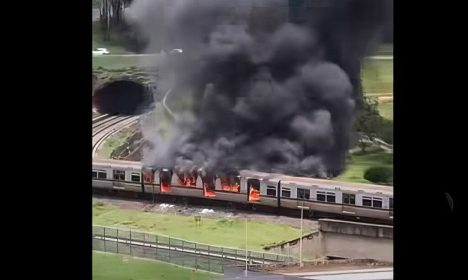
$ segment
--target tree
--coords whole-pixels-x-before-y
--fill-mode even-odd
[[[379,129],[383,123],[384,119],[380,115],[377,108],[379,102],[374,98],[364,96],[362,100],[361,107],[357,115],[357,116],[354,128],[359,136],[358,144],[362,151],[365,152],[365,150],[372,142],[376,136]]]
[[[124,16],[124,9],[129,6],[132,2],[132,0],[100,0],[100,22],[101,26],[105,32],[104,33],[104,40],[110,40],[111,29],[118,28],[122,26],[124,22],[123,20]]]

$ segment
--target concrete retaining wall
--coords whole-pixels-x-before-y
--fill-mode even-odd
[[[337,257],[355,259],[371,259],[388,262],[393,262],[393,226],[379,225],[352,222],[328,219],[321,219],[319,222],[319,231],[303,238],[303,257],[306,259],[314,259],[324,257]],[[299,239],[290,241],[271,249],[272,252],[299,256]]]

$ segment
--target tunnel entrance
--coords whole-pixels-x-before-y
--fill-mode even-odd
[[[140,83],[127,80],[119,80],[106,83],[101,86],[94,91],[93,102],[93,108],[98,112],[102,114],[119,115],[136,115],[141,113],[146,109],[148,109],[151,103],[151,94],[147,87]]]

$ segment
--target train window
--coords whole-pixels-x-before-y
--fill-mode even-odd
[[[336,197],[335,193],[329,192],[327,192],[326,199],[326,201],[331,203],[335,203],[336,199]]]
[[[276,187],[274,186],[267,186],[267,196],[272,196],[276,197]]]
[[[300,199],[308,199],[306,200],[310,199],[310,191],[311,190],[307,189],[298,188],[297,191],[297,198]]]
[[[323,192],[317,191],[317,200],[320,201],[326,201],[326,197],[325,192]]]
[[[102,170],[93,170],[92,173],[92,178],[95,179],[107,179],[107,175],[106,171]]]
[[[374,196],[373,201],[373,207],[376,208],[382,208],[382,199],[380,198],[375,198]]]
[[[141,176],[139,172],[132,172],[131,175],[131,181],[134,182],[140,182],[140,180]]]
[[[113,170],[113,179],[119,181],[125,181],[125,171],[121,170]]]
[[[290,188],[282,188],[281,195],[283,197],[289,197],[287,198],[291,197],[291,192]]]
[[[98,171],[98,179],[107,179],[107,172],[105,171]]]
[[[343,204],[350,204],[355,205],[355,194],[351,194],[343,193]]]
[[[392,209],[393,209],[393,198],[389,198],[389,208]]]
[[[362,202],[363,206],[378,208],[382,208],[382,198],[375,197],[371,197],[363,196],[363,198]]]
[[[362,205],[365,206],[371,207],[372,205],[372,198],[370,197],[366,197],[364,196],[362,200]]]

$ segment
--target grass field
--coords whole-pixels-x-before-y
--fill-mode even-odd
[[[123,128],[123,129],[107,139],[103,144],[102,147],[99,152],[99,156],[103,158],[107,158],[107,159],[111,158],[111,153],[112,155],[113,150],[124,144],[127,139],[133,134],[135,130],[132,128]]]
[[[381,116],[387,119],[392,120],[393,120],[393,101],[389,102],[380,102],[378,106],[378,109]]]
[[[237,248],[245,248],[245,220],[233,218],[227,219],[202,217],[202,221],[199,227],[197,227],[193,216],[185,216],[170,214],[163,214],[144,212],[136,210],[124,209],[114,205],[98,203],[93,205],[93,224],[97,225],[121,227],[122,228],[130,228],[142,231],[156,233],[201,243]],[[296,238],[300,235],[300,229],[282,224],[275,224],[252,220],[248,222],[248,249],[253,250],[261,250],[263,246]],[[304,233],[310,232],[314,229],[305,227]]]
[[[351,182],[372,183],[363,178],[365,170],[370,167],[377,166],[382,166],[393,167],[393,154],[390,154],[382,152],[374,152],[376,153],[357,154],[353,154],[351,160],[347,163],[347,168],[344,173],[337,178],[337,180]]]
[[[198,280],[213,279],[222,279],[222,275],[211,274],[199,271],[195,271],[156,261],[133,258],[127,256],[93,251],[93,255],[92,280],[156,280],[165,279],[169,280],[176,279]]]
[[[361,76],[362,80],[364,93],[393,93],[393,60],[385,60],[367,59],[363,61]]]
[[[103,55],[101,56],[93,56],[92,60],[93,68],[102,67],[108,69],[119,69],[133,67],[154,67],[157,63],[156,57],[146,56],[121,56]]]

